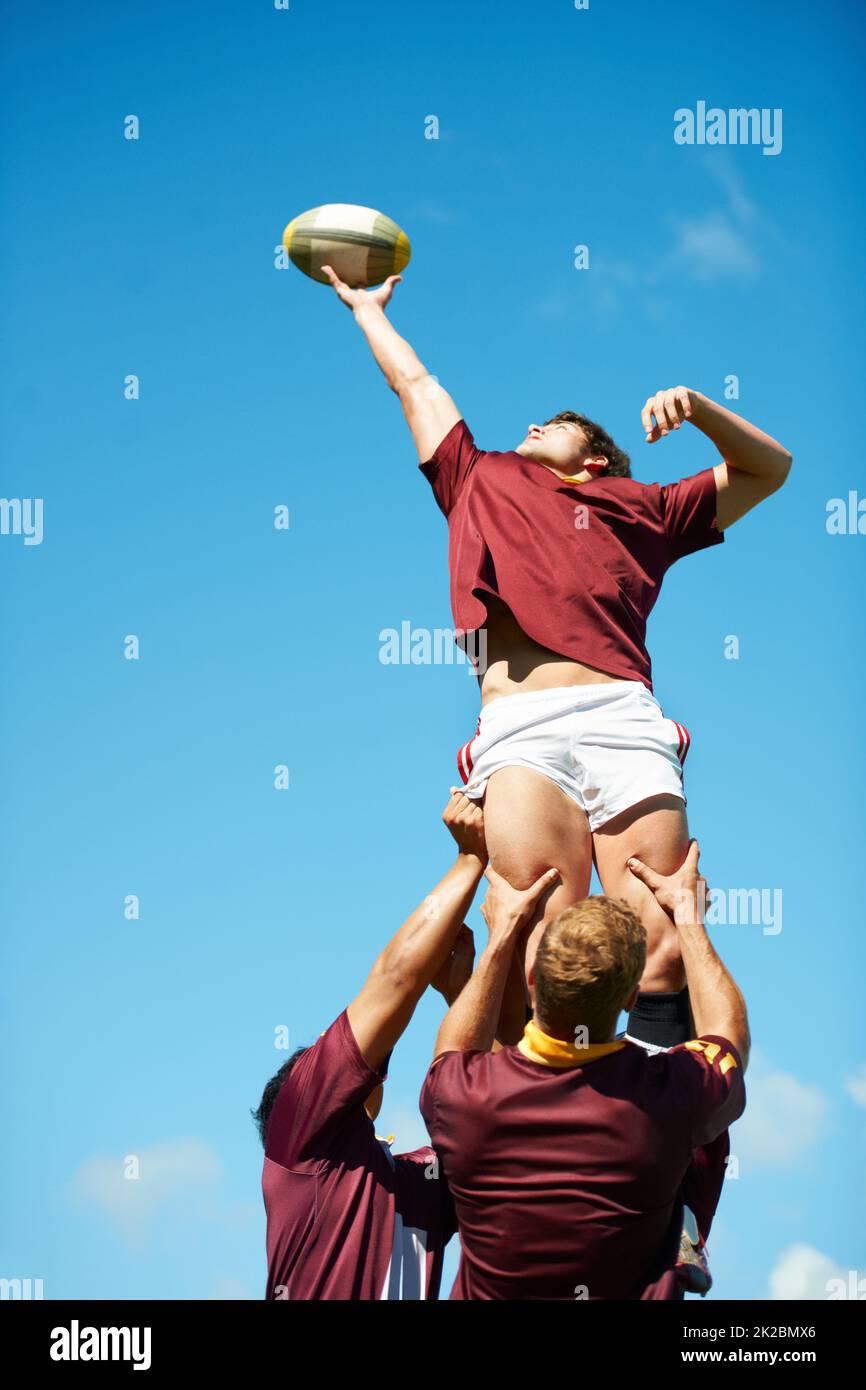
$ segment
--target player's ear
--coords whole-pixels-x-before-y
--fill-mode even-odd
[[[638,997],[639,991],[639,984],[633,990],[627,1000],[622,1007],[625,1013],[630,1013],[634,1007]]]
[[[593,459],[584,460],[584,468],[594,476],[598,476],[606,471],[608,467],[608,460],[603,455]]]

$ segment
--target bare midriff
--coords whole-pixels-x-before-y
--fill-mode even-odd
[[[507,607],[491,595],[485,595],[489,618],[485,624],[486,638],[486,669],[481,680],[482,705],[501,696],[555,688],[616,681],[624,679],[567,658],[538,644],[525,633]]]

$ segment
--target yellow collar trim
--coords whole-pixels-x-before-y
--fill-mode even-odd
[[[592,478],[580,478],[579,475],[569,475],[553,468],[549,470],[562,480],[567,481],[575,486],[579,486],[588,481],[592,481]]]
[[[583,1065],[620,1050],[626,1046],[625,1040],[579,1048],[567,1041],[548,1036],[531,1020],[527,1023],[523,1037],[517,1045],[523,1056],[538,1064],[555,1068],[565,1068]]]

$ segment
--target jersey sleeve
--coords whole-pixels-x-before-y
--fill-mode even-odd
[[[430,460],[419,465],[421,471],[431,484],[437,503],[446,517],[450,514],[466,481],[482,452],[476,447],[473,436],[462,418],[454,425],[441,442]]]
[[[285,1167],[316,1157],[340,1126],[364,1118],[361,1107],[372,1091],[385,1080],[385,1073],[374,1072],[362,1058],[345,1010],[322,1036],[300,1057],[283,1084],[268,1121],[266,1140],[266,1156]]]
[[[490,1100],[489,1086],[483,1072],[491,1054],[477,1051],[452,1050],[435,1059],[424,1081],[420,1099],[420,1108],[432,1143],[437,1152],[447,1160],[448,1152],[461,1142],[461,1126],[466,1113],[484,1111]]]
[[[457,1230],[455,1210],[448,1185],[440,1169],[438,1158],[433,1148],[426,1147],[409,1153],[395,1156],[400,1185],[398,1189],[400,1198],[399,1207],[404,1223],[421,1228],[431,1234],[431,1249],[434,1244],[444,1247]]]
[[[743,1114],[746,1098],[742,1061],[736,1048],[722,1036],[705,1036],[677,1046],[667,1056],[674,1077],[678,1113],[688,1117],[691,1130],[691,1144],[694,1149],[710,1144]]]
[[[672,562],[687,555],[724,541],[724,534],[718,529],[716,517],[717,491],[714,469],[708,468],[696,474],[661,488],[662,519],[670,550]]]

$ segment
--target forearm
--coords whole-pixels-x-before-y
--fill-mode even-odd
[[[690,421],[715,444],[726,463],[731,467],[754,476],[772,480],[781,485],[788,473],[791,463],[791,455],[779,442],[757,427],[698,392],[691,392],[693,410]]]
[[[506,981],[514,951],[513,939],[500,937],[491,939],[470,979],[447,1014],[440,1027],[433,1056],[452,1050],[490,1050],[493,1046]]]
[[[523,969],[519,950],[514,950],[504,988],[495,1035],[498,1042],[504,1045],[512,1045],[522,1038],[526,1026],[528,1000]]]
[[[410,344],[397,333],[380,306],[367,302],[354,310],[354,318],[366,338],[375,359],[383,373],[389,386],[399,395],[414,384],[421,382],[429,375]]]
[[[474,855],[461,853],[449,871],[411,915],[381,953],[374,966],[374,972],[389,974],[397,989],[420,995],[448,958],[456,936],[470,907],[484,870],[484,863]]]
[[[697,1035],[716,1034],[730,1039],[742,1054],[744,1067],[747,1062],[750,1043],[747,1011],[743,996],[730,973],[716,952],[702,922],[677,927],[677,931],[689,992],[689,998]]]

